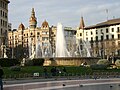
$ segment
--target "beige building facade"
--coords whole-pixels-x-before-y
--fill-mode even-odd
[[[31,15],[29,19],[29,27],[25,27],[23,23],[20,24],[18,28],[18,29],[9,30],[8,35],[8,46],[10,49],[9,57],[13,56],[12,57],[20,57],[25,56],[23,57],[28,58],[29,56],[29,47],[30,45],[29,46],[30,42],[32,47],[33,45],[35,50],[37,50],[36,45],[39,40],[40,44],[40,45],[43,53],[44,51],[45,53],[46,49],[50,48],[51,50],[52,56],[56,55],[55,54],[56,44],[56,40],[57,26],[50,26],[48,22],[45,19],[41,24],[41,26],[37,26],[37,19],[35,15],[35,11],[34,8],[32,8]],[[77,30],[75,30],[70,27],[66,27],[64,28],[65,34],[66,39],[65,37],[66,40],[70,39],[69,40],[73,39],[74,36],[75,38],[76,31]],[[67,42],[67,46],[71,46],[69,44],[71,43]],[[20,55],[19,55],[21,53],[20,52],[24,55]],[[22,50],[20,50],[18,49],[22,48]],[[18,56],[14,55],[17,54]]]
[[[81,40],[88,41],[90,42],[91,46],[91,55],[95,57],[109,58],[111,56],[119,56],[120,54],[120,19],[118,18],[119,19],[114,19],[108,20],[104,22],[98,23],[98,24],[86,27],[85,28],[83,17],[81,19],[80,25],[77,29],[76,38]]]
[[[36,44],[38,41],[39,40],[41,44],[41,47],[43,51],[46,50],[46,47],[47,49],[50,43],[52,47],[52,52],[56,51],[55,50],[55,42],[56,28],[57,27],[53,26],[50,27],[48,22],[45,19],[44,22],[40,25],[42,26],[37,27],[37,18],[35,17],[35,13],[34,8],[32,8],[30,20],[29,18],[29,27],[25,28],[25,27],[22,22],[18,27],[19,28],[8,32],[8,47],[11,48],[12,54],[12,56],[15,56],[16,51],[15,50],[13,52],[13,48],[14,49],[17,47],[21,46],[24,49],[23,54],[27,57],[29,57],[28,52],[29,54],[29,44],[31,43],[34,48],[36,48]]]

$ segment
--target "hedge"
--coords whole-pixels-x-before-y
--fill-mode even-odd
[[[35,58],[31,60],[29,59],[25,61],[25,66],[43,66],[44,62],[44,58]]]
[[[20,64],[19,60],[10,58],[0,58],[0,65],[3,67],[7,67],[14,66],[18,64]]]

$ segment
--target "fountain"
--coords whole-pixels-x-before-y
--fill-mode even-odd
[[[46,60],[44,64],[44,65],[49,66],[47,65],[52,65],[57,66],[55,65],[64,66],[64,65],[67,66],[65,65],[71,66],[69,65],[75,66],[79,66],[83,63],[89,64],[89,65],[93,64],[97,62],[99,58],[93,57],[91,55],[91,51],[90,53],[91,47],[91,46],[89,42],[88,41],[84,41],[80,42],[78,39],[79,43],[78,44],[74,43],[73,42],[75,41],[72,41],[72,47],[71,51],[70,49],[68,50],[67,48],[69,47],[66,47],[66,43],[64,35],[64,31],[61,23],[58,23],[57,27],[56,40],[56,47],[55,58],[54,56],[52,60]],[[76,47],[73,46],[76,45]]]
[[[39,36],[36,44],[36,57],[34,58],[39,58],[43,57],[42,51],[40,43],[40,38]]]
[[[80,55],[82,57],[91,57],[91,46],[89,41],[80,40],[82,41],[78,40],[78,51],[77,51]]]
[[[66,47],[66,42],[65,41],[63,28],[61,23],[58,23],[57,28],[56,41],[56,53],[55,51],[56,57],[70,57],[69,53]]]
[[[44,53],[45,57],[53,57],[52,48],[50,43],[48,43],[48,47],[46,48]]]
[[[91,64],[96,63],[98,60],[99,59],[91,56],[91,51],[90,53],[91,48],[90,43],[87,41],[82,41],[78,40],[78,44],[75,43],[76,39],[77,38],[73,39],[71,47],[73,48],[69,49],[66,45],[66,43],[64,35],[64,31],[63,27],[61,23],[58,23],[57,27],[56,38],[56,50],[54,54],[52,51],[51,44],[49,43],[46,44],[49,46],[43,49],[42,47],[41,49],[42,45],[40,41],[40,37],[39,36],[36,44],[36,47],[33,46],[31,42],[31,38],[29,41],[29,55],[30,59],[37,58],[45,58],[45,60],[44,65],[46,66],[53,65],[51,66],[64,65],[69,65],[80,66],[81,64],[86,62],[86,63],[90,65]]]
[[[29,38],[29,59],[31,59],[35,58],[35,50],[34,46],[31,41],[31,38]]]

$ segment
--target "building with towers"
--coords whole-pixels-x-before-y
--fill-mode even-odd
[[[41,43],[41,47],[43,51],[43,53],[46,49],[46,47],[47,49],[50,43],[52,47],[52,52],[56,51],[55,50],[55,42],[56,28],[57,27],[53,26],[50,27],[48,22],[45,19],[44,22],[40,25],[42,26],[37,27],[37,17],[36,19],[34,8],[32,8],[31,15],[29,19],[29,26],[27,27],[25,27],[23,23],[20,23],[19,27],[18,28],[8,32],[8,46],[10,49],[12,55],[9,56],[13,56],[17,57],[24,56],[25,56],[26,59],[29,55],[29,50],[28,52],[29,48],[30,41],[32,45],[35,49],[36,48],[36,44],[38,41],[38,39]],[[19,51],[18,53],[19,50],[15,49],[16,48],[21,49],[21,52],[22,52],[24,52],[20,54],[23,54],[24,55],[20,55],[19,56],[20,53]],[[14,54],[19,54],[17,56]],[[14,50],[13,52],[13,47],[14,49]],[[17,53],[14,53],[15,52]]]

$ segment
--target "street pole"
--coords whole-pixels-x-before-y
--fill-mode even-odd
[[[102,32],[103,39],[102,42],[103,43],[102,48],[102,58],[104,59],[105,58],[104,53],[105,55],[104,51],[105,51],[104,39],[104,33]]]
[[[14,58],[14,39],[13,30],[12,33],[12,58]]]

